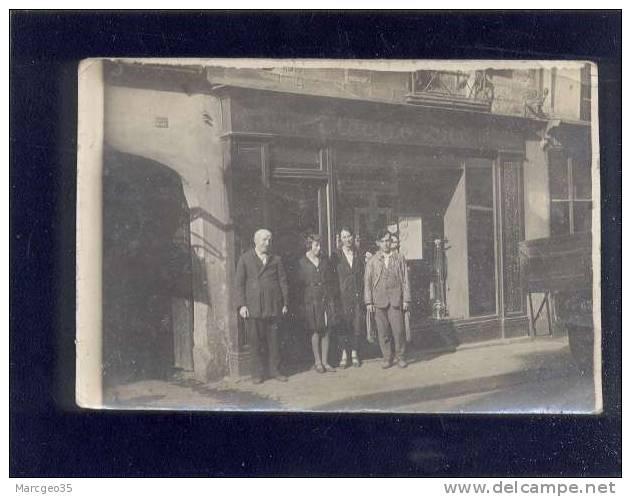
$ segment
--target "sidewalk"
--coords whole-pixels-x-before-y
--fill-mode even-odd
[[[286,384],[271,380],[257,386],[246,380],[238,381],[224,380],[210,385],[184,378],[167,381],[146,381],[120,386],[107,393],[108,405],[117,408],[214,410],[235,410],[252,409],[270,411],[351,411],[488,413],[493,412],[591,412],[594,404],[593,380],[580,376],[572,363],[566,337],[530,340],[460,349],[455,352],[442,355],[420,357],[412,361],[406,369],[394,368],[382,371],[380,360],[365,361],[361,368],[351,368],[333,373],[320,374],[308,370],[291,376]]]

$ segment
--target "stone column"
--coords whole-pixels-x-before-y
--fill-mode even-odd
[[[194,296],[193,307],[193,333],[194,339],[193,352],[194,372],[197,379],[204,382],[208,380],[211,367],[211,358],[208,335],[211,316],[211,308],[212,304],[208,284],[207,270],[206,266],[208,262],[203,245],[204,241],[204,222],[202,218],[192,219],[190,228],[193,263],[193,292]]]
[[[528,321],[526,313],[526,301],[522,286],[519,256],[519,243],[524,240],[523,176],[522,171],[524,158],[522,152],[500,152],[498,159],[499,199],[499,220],[501,273],[500,283],[502,330],[502,338],[510,338],[529,335]]]
[[[240,254],[240,247],[243,242],[240,238],[244,233],[238,234],[235,222],[242,222],[242,218],[237,213],[237,206],[238,202],[246,201],[241,192],[237,192],[238,183],[233,183],[233,172],[238,163],[238,157],[236,157],[236,145],[229,140],[222,142],[223,168],[226,188],[223,200],[223,211],[229,227],[226,231],[225,246],[226,258],[225,262],[226,286],[226,321],[228,340],[228,357],[229,375],[232,380],[236,380],[249,374],[250,370],[251,356],[249,349],[243,342],[243,322],[239,317],[235,305],[235,277],[237,260]],[[250,146],[249,152],[262,161],[262,150],[255,146]],[[259,167],[254,170],[263,171],[263,164],[259,162]]]

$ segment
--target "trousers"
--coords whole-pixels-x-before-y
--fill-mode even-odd
[[[339,339],[340,341],[340,349],[345,351],[350,354],[353,350],[358,352],[360,343],[360,335],[352,330],[350,330],[343,334],[340,333]]]
[[[391,305],[384,308],[375,308],[375,319],[377,326],[379,344],[384,360],[391,362],[393,358],[392,355],[392,341],[394,338],[394,355],[395,359],[404,359],[406,345],[406,341],[404,323],[404,314],[402,309]]]
[[[279,345],[279,332],[278,323],[275,318],[269,318],[263,319],[255,318],[245,319],[247,341],[252,352],[252,378],[264,379],[266,368],[270,377],[276,377],[279,373],[278,369],[280,360]]]

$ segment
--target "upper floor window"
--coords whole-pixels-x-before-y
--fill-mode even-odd
[[[563,149],[554,149],[549,151],[549,172],[551,205],[550,210],[550,228],[551,236],[563,235],[591,231],[591,219],[592,201],[591,190],[592,182],[590,162],[569,157]]]

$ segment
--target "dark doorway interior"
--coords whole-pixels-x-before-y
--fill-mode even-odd
[[[189,210],[179,175],[167,167],[149,159],[109,150],[104,154],[103,199],[103,345],[104,384],[108,386],[144,379],[165,379],[175,369],[193,369],[193,292]]]
[[[327,252],[326,248],[328,232],[326,221],[324,195],[325,183],[318,181],[299,179],[273,180],[268,200],[270,226],[274,234],[274,249],[282,258],[288,277],[290,291],[289,314],[281,323],[281,339],[283,364],[287,372],[293,372],[309,366],[313,361],[309,339],[304,327],[302,312],[302,294],[296,277],[298,260],[306,254],[305,235],[309,233],[319,234],[322,238],[323,252]]]

